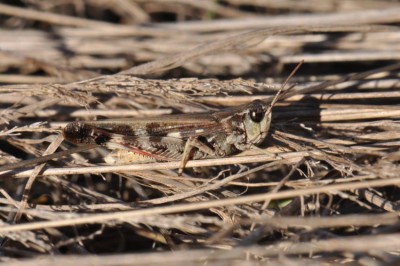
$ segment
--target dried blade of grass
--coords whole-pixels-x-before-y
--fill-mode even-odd
[[[71,117],[96,117],[101,116],[110,118],[115,117],[128,117],[151,116],[159,116],[173,113],[172,112],[172,109],[162,108],[164,109],[160,109],[138,110],[125,109],[103,110],[78,110],[70,112],[69,115]],[[32,117],[30,116],[39,117],[47,117],[56,116],[58,113],[63,111],[62,108],[54,108],[50,110],[43,110],[35,111],[35,113],[28,113],[23,117]],[[8,109],[0,109],[0,113],[7,110]],[[59,129],[59,126],[55,127]],[[67,123],[65,121],[64,125]]]
[[[5,124],[6,124],[10,121],[15,120],[25,115],[25,113],[29,113],[46,108],[55,104],[60,100],[58,99],[46,99],[41,101],[18,109],[17,111],[13,110],[7,114],[8,113],[4,114],[0,117],[0,125]]]
[[[365,149],[365,150],[358,149],[356,150],[349,147],[344,146],[330,143],[323,140],[320,140],[309,138],[304,137],[276,130],[273,133],[273,135],[278,136],[285,139],[291,139],[298,140],[304,143],[308,143],[313,145],[317,148],[321,149],[322,148],[327,148],[331,151],[337,152],[339,154],[345,153],[356,154],[367,154],[376,156],[381,157],[385,156],[387,154],[385,152],[381,152],[374,150]]]
[[[368,168],[367,167],[368,171],[366,170],[366,166],[358,163],[344,156],[340,152],[328,149],[322,149],[317,146],[308,144],[311,142],[307,141],[306,143],[296,142],[289,138],[287,138],[281,135],[275,134],[274,137],[276,140],[286,145],[292,149],[299,152],[302,151],[307,151],[309,157],[315,160],[325,162],[338,171],[343,176],[352,176],[356,172],[363,173],[372,174],[376,176],[380,176],[380,173]],[[392,172],[389,173],[392,174]]]
[[[45,72],[50,75],[55,76],[62,82],[71,82],[76,80],[83,79],[92,78],[99,75],[97,73],[87,70],[82,70],[69,66],[65,64],[61,65],[41,58],[37,58],[30,56],[24,56],[19,53],[10,51],[0,51],[0,56],[11,57],[18,60],[20,62],[25,65],[29,65],[40,70]],[[15,83],[24,83],[20,80]]]
[[[391,91],[385,92],[377,91],[375,92],[361,92],[353,93],[349,92],[345,93],[329,93],[329,92],[321,94],[307,94],[307,97],[311,97],[318,100],[323,101],[347,100],[366,99],[381,99],[400,98],[400,92],[396,91]],[[302,100],[305,96],[304,94],[300,95],[292,96],[286,100],[290,102],[294,102]],[[377,109],[380,106],[376,106]]]
[[[131,180],[133,175],[134,177],[138,177],[143,180],[142,186],[151,188],[155,190],[161,191],[163,194],[168,195],[173,194],[171,195],[184,193],[190,191],[195,188],[195,185],[191,182],[187,180],[176,180],[172,178],[168,178],[165,176],[157,174],[150,171],[147,172],[124,173],[124,177]],[[195,198],[200,201],[205,199],[200,197]],[[137,183],[138,181],[135,179]]]
[[[350,52],[344,51],[339,51],[326,54],[316,54],[302,53],[295,55],[282,56],[279,61],[281,62],[279,63],[290,64],[296,63],[303,60],[310,64],[315,63],[334,63],[341,62],[345,63],[350,62],[355,62],[360,63],[364,61],[365,62],[390,60],[394,60],[398,61],[400,58],[400,51],[369,51],[365,52],[361,51],[354,51]]]
[[[285,242],[270,246],[264,252],[260,249],[261,254],[267,255],[290,254],[313,254],[323,252],[337,252],[341,251],[346,252],[367,252],[371,250],[391,251],[396,252],[400,247],[400,240],[395,239],[396,237],[400,237],[400,235],[393,234],[389,235],[376,235],[370,236],[366,235],[362,236],[345,237],[338,239],[337,238],[333,239],[313,241],[295,244],[292,242]]]
[[[97,147],[96,145],[85,145],[56,153],[50,154],[35,158],[21,161],[16,163],[11,164],[2,166],[0,168],[0,173],[11,170],[25,167],[37,164],[46,162],[47,161],[60,158],[71,154],[80,152],[88,150]]]
[[[23,75],[19,74],[0,74],[0,82],[3,83],[10,83],[15,84],[19,83],[26,84],[33,83],[31,84],[46,83],[51,83],[62,82],[62,80],[61,79],[56,77],[40,76]]]
[[[351,74],[337,79],[332,81],[326,81],[316,85],[301,89],[302,90],[293,91],[289,92],[282,97],[284,99],[291,97],[297,94],[307,94],[320,90],[348,81],[358,80],[362,80],[370,76],[374,75],[378,73],[385,72],[390,73],[388,72],[394,71],[400,69],[400,63],[396,63],[384,67],[378,68],[371,70],[355,74]]]
[[[182,204],[178,204],[170,206],[165,206],[129,211],[88,215],[67,220],[59,220],[40,222],[34,222],[25,224],[9,225],[0,227],[0,233],[15,232],[19,231],[43,229],[43,228],[58,227],[95,223],[104,223],[108,221],[123,221],[126,219],[149,216],[150,215],[179,213],[228,206],[257,202],[268,200],[276,200],[320,193],[327,193],[372,187],[380,187],[400,184],[400,178],[391,178],[374,180],[340,184],[327,185],[320,187],[283,191],[272,193],[264,193],[245,196],[241,196],[234,198],[229,198],[199,202]]]
[[[234,19],[234,20],[225,19],[206,21],[195,21],[165,24],[164,22],[161,26],[168,29],[197,32],[234,31],[265,28],[265,25],[272,27],[282,28],[287,27],[298,27],[299,24],[309,28],[319,24],[321,27],[328,26],[349,25],[372,24],[395,23],[400,20],[400,8],[398,7],[393,8],[374,10],[362,10],[360,11],[324,14],[302,14],[296,15],[292,14],[251,18]]]
[[[182,4],[187,6],[196,8],[204,11],[214,13],[212,14],[220,16],[225,17],[235,18],[244,17],[251,17],[255,15],[252,13],[233,8],[233,7],[223,5],[213,1],[208,0],[204,1],[195,1],[180,0],[176,1],[170,1],[170,4],[176,3],[180,5],[182,5]],[[168,1],[163,1],[166,2]]]
[[[173,162],[159,163],[137,164],[105,166],[66,168],[53,168],[45,169],[41,174],[41,176],[56,175],[91,174],[108,173],[115,173],[132,171],[133,172],[151,170],[157,170],[178,169],[180,162],[178,161],[171,161]],[[271,161],[275,161],[277,157],[269,155],[262,154],[255,156],[240,156],[214,159],[194,160],[188,162],[186,167],[199,167],[221,165],[253,163]],[[308,152],[287,152],[289,153],[279,154],[280,157],[290,161],[297,161],[298,158],[302,158],[311,154]],[[16,178],[27,178],[31,173],[31,169],[26,171],[6,172],[0,174],[4,176],[12,176]],[[313,152],[314,156],[318,154],[318,152]]]
[[[150,252],[110,255],[67,255],[56,255],[25,260],[8,261],[6,265],[13,266],[35,266],[39,264],[43,266],[53,266],[55,259],[60,265],[71,266],[75,266],[78,260],[81,265],[100,265],[109,266],[117,264],[122,265],[179,265],[198,266],[200,261],[203,264],[213,264],[222,265],[240,263],[243,265],[253,265],[248,261],[260,261],[267,258],[269,265],[278,266],[283,264],[288,265],[308,266],[311,265],[327,265],[332,264],[332,257],[325,258],[324,253],[333,254],[331,253],[351,252],[359,254],[369,253],[373,250],[374,254],[382,252],[394,252],[395,254],[400,247],[400,234],[388,234],[386,235],[360,236],[351,236],[340,238],[320,240],[312,240],[300,242],[289,241],[281,242],[275,245],[256,245],[218,250],[219,249],[206,249],[176,250],[168,252]],[[315,255],[312,259],[298,259],[297,256],[310,256],[310,254]],[[399,261],[397,258],[393,257],[389,260],[395,263]],[[291,259],[289,255],[297,255],[295,259]],[[347,263],[350,260],[346,258]],[[339,259],[334,260],[337,263]]]
[[[35,10],[30,10],[25,8],[21,8],[9,5],[0,4],[0,13],[6,15],[28,19],[46,22],[51,24],[67,26],[84,27],[91,27],[100,28],[109,27],[113,26],[108,23],[80,18],[46,12]]]
[[[289,104],[298,104],[299,100],[303,104],[310,101],[317,100],[325,102],[343,100],[352,100],[363,99],[367,100],[372,99],[383,99],[400,98],[400,92],[394,91],[359,92],[355,93],[347,92],[339,93],[341,92],[333,93],[328,91],[323,93],[301,94],[292,95],[283,102],[280,102],[276,105],[286,106]],[[233,106],[243,104],[252,101],[256,99],[260,99],[260,95],[248,95],[242,96],[234,95],[229,97],[207,96],[202,96],[196,99],[196,101],[209,104],[216,104],[224,106]],[[370,105],[371,108],[381,108],[383,105]],[[322,107],[327,106],[325,103],[318,104]],[[292,91],[297,92],[302,89],[295,89]],[[352,105],[353,106],[364,106],[360,104]],[[391,105],[390,108],[395,108],[396,106]],[[353,84],[348,87],[354,87],[355,84]],[[329,87],[324,89],[328,90],[332,88]],[[394,85],[398,85],[400,81],[397,81],[398,84],[392,84]],[[344,85],[341,89],[346,89]],[[364,82],[360,80],[358,83]],[[382,88],[385,89],[391,89],[389,88]],[[363,89],[360,86],[359,89]],[[338,108],[345,109],[340,107]]]
[[[18,211],[12,219],[14,223],[18,223],[22,215],[22,212],[26,207],[28,203],[28,197],[31,190],[33,184],[36,178],[43,169],[45,167],[45,163],[38,165],[37,165],[33,170],[25,185],[23,192],[21,201],[19,205]],[[43,154],[44,156],[47,155],[53,154],[57,149],[62,142],[64,138],[60,135],[56,137]]]
[[[175,201],[180,200],[210,191],[219,189],[224,186],[235,180],[246,176],[252,173],[256,173],[257,172],[273,166],[279,165],[290,164],[294,161],[285,159],[286,160],[278,160],[243,172],[238,174],[231,175],[219,181],[217,181],[211,184],[206,184],[197,188],[193,189],[190,191],[178,194],[178,193],[171,196],[166,196],[158,198],[142,201],[142,203],[148,203],[157,205],[158,204],[163,204]]]
[[[354,113],[342,114],[344,113],[339,114],[325,115],[321,116],[321,121],[323,122],[344,121],[354,121],[363,120],[380,119],[391,118],[396,119],[400,118],[400,110],[385,110],[383,111],[379,110],[375,110],[365,111],[364,109],[363,113]]]
[[[245,5],[251,3],[255,6],[260,8],[273,9],[279,9],[295,11],[304,11],[314,13],[320,12],[323,13],[327,12],[348,11],[359,10],[397,7],[397,3],[390,1],[369,1],[349,0],[345,2],[338,2],[335,0],[328,0],[321,2],[317,0],[315,1],[303,1],[299,2],[294,0],[278,0],[260,1],[238,0],[227,0],[226,2],[233,5]]]
[[[89,0],[88,3],[94,7],[102,9],[111,10],[117,14],[122,17],[122,20],[127,22],[127,24],[149,23],[150,19],[150,15],[146,13],[146,10],[139,6],[137,2],[129,1],[107,1]]]
[[[294,34],[316,32],[352,32],[354,31],[359,32],[382,31],[390,30],[390,27],[368,26],[338,26],[316,27],[309,27],[297,26],[298,24],[294,27],[287,28],[277,27],[272,27],[261,30],[253,31],[244,33],[219,40],[206,44],[198,46],[193,49],[172,56],[168,56],[139,66],[117,73],[123,75],[146,75],[157,72],[161,72],[166,70],[175,68],[184,64],[185,63],[201,56],[225,49],[234,49],[235,47],[253,45],[257,44],[270,36],[281,34]]]
[[[276,192],[280,190],[294,173],[294,172],[298,170],[298,169],[305,160],[303,157],[302,159],[297,162],[292,168],[287,175],[283,177],[279,183],[270,191],[272,192]],[[260,211],[266,210],[271,202],[271,200],[266,200],[261,207]]]
[[[101,21],[97,21],[69,16],[34,10],[30,10],[25,8],[21,8],[9,5],[0,4],[0,14],[2,14],[38,21],[46,22],[50,24],[65,26],[81,27],[86,28],[84,27],[95,28],[101,30],[104,35],[108,31],[118,32],[131,35],[154,36],[165,36],[175,31],[172,30],[166,32],[165,30],[152,27],[144,27],[129,25],[131,26],[122,26],[117,24],[113,24]]]
[[[319,186],[334,183],[343,183],[356,181],[372,179],[376,178],[376,175],[365,175],[361,176],[357,176],[338,179],[325,179],[321,180],[299,179],[300,180],[289,181],[285,182],[285,186],[296,189],[299,188],[306,187]],[[255,183],[241,182],[229,182],[227,185],[239,186],[248,188],[253,187],[272,187],[277,186],[281,184],[281,182],[263,182],[265,183],[259,182]]]
[[[372,80],[366,79],[343,82],[324,88],[326,92],[322,93],[303,94],[300,92],[302,89],[321,84],[321,82],[305,82],[297,83],[295,88],[291,89],[298,93],[287,98],[283,101],[280,102],[276,105],[287,105],[287,102],[294,103],[300,101],[308,101],[305,98],[306,95],[316,99],[323,99],[324,101],[328,101],[332,99],[338,100],[343,99],[356,99],[395,98],[399,97],[398,91],[381,91],[396,88],[400,83],[400,79],[384,79],[381,77],[377,79]],[[212,104],[216,104],[224,106],[231,106],[240,105],[260,98],[260,95],[232,95],[228,97],[210,96],[201,96],[195,99],[201,103]],[[332,91],[349,89],[350,88],[356,88],[360,90],[370,90],[356,93],[337,92],[333,93]],[[265,88],[269,90],[276,90],[282,84],[274,83]],[[264,94],[264,89],[258,86],[258,82],[251,85],[256,89],[254,93],[260,91]],[[331,78],[339,79],[343,77],[336,76]],[[387,71],[382,72],[377,72],[383,74]],[[318,77],[318,79],[323,79],[323,77]]]
[[[244,225],[250,225],[254,223],[262,225],[267,225],[272,226],[276,228],[285,228],[289,227],[300,228],[314,229],[318,228],[341,227],[374,226],[387,224],[386,225],[394,224],[398,222],[398,215],[395,213],[385,213],[383,214],[354,214],[337,216],[323,217],[267,217],[263,216],[259,217],[253,217],[250,219],[239,219],[238,223]]]
[[[400,125],[399,121],[393,120],[376,120],[378,121],[374,121],[364,122],[366,121],[352,123],[346,122],[326,123],[321,124],[326,127],[330,127],[335,128],[347,130],[352,128],[359,129],[364,129],[367,127],[372,126],[378,128],[376,129],[385,130],[395,130],[400,129]]]
[[[118,208],[125,209],[130,205],[119,199],[116,199],[110,196],[100,192],[94,190],[89,188],[86,188],[78,184],[76,184],[67,180],[59,178],[55,176],[47,176],[43,179],[38,179],[40,182],[52,184],[54,186],[58,185],[64,187],[66,191],[68,191],[75,195],[80,195],[85,198],[92,200],[100,201],[105,202],[112,204],[118,205]],[[74,205],[75,209],[80,209],[81,205]],[[57,207],[54,208],[57,209]]]
[[[388,110],[384,108],[383,110],[367,109],[360,108],[358,109],[330,110],[329,109],[318,111],[320,110],[296,111],[296,119],[305,118],[313,118],[319,122],[349,121],[355,121],[359,122],[360,120],[387,119],[391,118],[395,119],[400,117],[400,110],[393,108],[393,110]],[[289,118],[293,118],[293,110],[290,112],[276,112],[277,117],[281,120]]]

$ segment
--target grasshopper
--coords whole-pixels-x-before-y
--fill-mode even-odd
[[[119,119],[96,121],[70,122],[63,130],[64,137],[67,141],[77,144],[87,144],[104,146],[112,150],[104,160],[110,164],[123,164],[158,161],[180,160],[179,174],[181,174],[187,162],[191,159],[197,159],[223,157],[247,150],[262,143],[267,136],[271,123],[271,117],[272,109],[288,81],[300,66],[301,62],[293,71],[270,103],[259,100],[255,100],[248,104],[215,112],[192,114],[167,115],[159,117],[128,119]]]
[[[259,145],[267,136],[271,123],[271,110],[274,102],[268,104],[260,100],[256,100],[246,105],[215,112],[194,114],[167,115],[160,117],[129,119],[119,119],[96,121],[73,122],[68,124],[63,131],[64,138],[68,141],[77,144],[95,144],[106,147],[112,151],[104,160],[110,164],[122,164],[142,162],[161,161],[182,160],[179,170],[180,174],[188,161],[194,159],[224,157],[242,151],[247,150],[254,146]]]

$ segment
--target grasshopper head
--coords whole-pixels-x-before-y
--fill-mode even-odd
[[[244,129],[246,133],[246,145],[255,145],[259,144],[266,138],[271,122],[271,107],[264,102],[260,100],[255,100],[248,105],[244,114],[243,121]]]

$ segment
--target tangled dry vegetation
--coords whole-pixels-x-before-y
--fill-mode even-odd
[[[265,263],[298,265],[347,263],[366,265],[400,264],[399,199],[400,123],[400,45],[400,3],[396,1],[312,1],[259,1],[231,0],[221,1],[65,0],[49,1],[7,1],[15,5],[0,4],[0,93],[0,166],[1,260],[8,265],[53,265],[55,261],[61,265],[133,265],[149,263],[154,265],[255,264]],[[189,161],[183,176],[176,175],[179,162],[163,162],[122,166],[106,166],[102,160],[107,150],[99,148],[67,154],[78,149],[62,140],[61,129],[70,121],[120,117],[163,116],[172,113],[206,112],[273,96],[295,66],[303,60],[303,65],[288,83],[295,85],[273,109],[273,124],[269,136],[261,148],[224,158]],[[45,156],[55,153],[64,156],[48,161]]]

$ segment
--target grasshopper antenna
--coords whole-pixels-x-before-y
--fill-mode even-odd
[[[304,62],[304,59],[297,64],[297,65],[292,71],[288,77],[286,79],[277,93],[274,97],[270,105],[270,107],[271,109],[283,94],[281,93],[285,93],[287,92],[295,86],[295,84],[289,87],[288,89],[284,90],[284,89],[290,80],[295,74]]]

